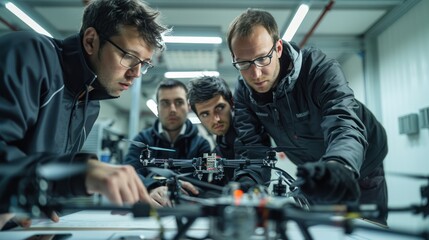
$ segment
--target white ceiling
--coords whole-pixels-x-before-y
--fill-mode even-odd
[[[168,50],[158,57],[154,68],[143,78],[142,91],[142,102],[147,100],[154,93],[154,89],[166,70],[218,70],[223,78],[227,80],[232,88],[237,75],[236,70],[232,67],[229,51],[225,42],[226,31],[230,22],[238,15],[249,7],[260,8],[270,11],[277,21],[281,31],[285,30],[292,15],[302,1],[298,0],[148,0],[149,6],[161,10],[162,22],[167,25],[173,27],[173,36],[176,31],[184,29],[200,34],[212,30],[220,35],[223,39],[223,43],[219,46],[203,46],[195,44],[190,46],[168,46]],[[363,39],[368,32],[381,31],[383,27],[389,25],[415,4],[419,0],[337,0],[328,12],[324,16],[308,39],[306,46],[317,46],[326,52],[330,57],[335,58],[342,62],[348,55],[363,51]],[[78,31],[80,26],[81,17],[84,5],[82,0],[9,0],[19,6],[49,31],[57,38],[62,38]],[[330,1],[326,0],[305,1],[310,3],[310,10],[292,41],[300,43],[310,31]],[[11,31],[10,25],[17,29],[28,29],[28,27],[5,9],[3,3],[7,0],[0,0],[0,34]],[[118,100],[112,101],[113,104],[125,110],[129,109],[130,101],[130,93],[126,93]],[[142,103],[142,112],[147,110]]]

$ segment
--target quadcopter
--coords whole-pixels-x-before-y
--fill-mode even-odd
[[[208,218],[210,226],[206,238],[217,239],[249,239],[255,228],[263,229],[265,239],[289,239],[287,233],[287,223],[292,222],[296,223],[305,240],[314,239],[308,228],[314,225],[330,225],[343,228],[346,234],[352,233],[354,229],[363,229],[399,235],[416,237],[420,239],[429,239],[429,232],[425,231],[418,233],[413,232],[360,225],[355,224],[352,220],[358,218],[369,218],[377,216],[379,209],[361,205],[314,205],[309,209],[303,208],[281,196],[268,195],[262,188],[258,186],[250,192],[245,193],[240,190],[237,182],[223,187],[200,181],[201,184],[205,184],[207,188],[211,188],[222,193],[219,197],[206,199],[184,195],[180,190],[180,180],[187,180],[186,174],[180,174],[168,169],[150,167],[149,170],[166,177],[169,182],[167,185],[169,196],[176,204],[173,208],[167,207],[156,209],[152,209],[148,204],[142,203],[126,206],[104,205],[74,205],[55,198],[49,195],[49,190],[45,187],[47,181],[55,181],[69,176],[70,171],[77,173],[85,169],[85,165],[72,165],[72,168],[65,170],[64,166],[56,164],[48,164],[37,167],[37,178],[30,192],[28,181],[22,181],[18,184],[19,188],[16,196],[12,198],[9,206],[10,212],[24,212],[33,217],[39,217],[52,211],[60,212],[64,210],[102,210],[130,212],[137,218],[155,217],[157,219],[168,216],[175,216],[178,228],[173,239],[180,239],[185,236],[189,239],[196,239],[186,236],[188,230],[198,218]],[[389,208],[388,212],[411,211],[416,214],[423,213],[423,217],[427,217],[429,209],[426,201],[426,205],[406,207],[401,209]],[[161,226],[160,239],[166,239],[162,231]],[[427,186],[422,188],[422,193],[426,193]],[[2,166],[1,171],[11,171]],[[193,178],[194,183],[199,181]],[[424,177],[429,180],[429,175]]]
[[[237,183],[232,183],[222,188],[222,195],[216,198],[204,199],[181,194],[178,190],[180,186],[179,179],[187,180],[186,176],[176,173],[172,170],[150,167],[149,170],[173,180],[171,184],[167,185],[171,200],[177,203],[174,208],[161,208],[154,210],[147,206],[141,207],[138,213],[133,212],[135,217],[159,217],[174,216],[179,230],[172,239],[198,239],[185,235],[198,218],[205,218],[209,220],[209,229],[206,237],[199,239],[251,239],[256,229],[262,230],[264,239],[289,239],[287,235],[287,223],[292,222],[296,223],[305,240],[310,240],[314,239],[309,229],[313,225],[329,225],[343,228],[346,234],[350,234],[356,229],[362,229],[406,236],[411,236],[429,240],[429,233],[424,231],[416,234],[411,232],[356,224],[352,220],[360,218],[377,218],[382,210],[373,205],[346,204],[342,205],[314,205],[309,209],[303,208],[296,203],[292,203],[283,197],[269,195],[257,186],[253,191],[245,193],[240,190]],[[164,240],[162,233],[160,238]]]
[[[36,179],[23,178],[18,184],[17,192],[10,200],[9,204],[0,206],[3,210],[7,206],[10,212],[24,212],[35,218],[46,215],[53,211],[60,212],[64,210],[103,210],[127,212],[132,212],[135,218],[146,217],[154,217],[158,219],[165,216],[175,216],[178,230],[173,239],[179,239],[186,235],[188,230],[197,219],[203,217],[209,219],[210,225],[207,237],[214,239],[249,239],[255,228],[262,228],[266,239],[272,239],[270,233],[275,233],[275,239],[288,239],[287,232],[287,222],[295,222],[306,240],[314,239],[309,230],[310,226],[323,224],[338,226],[344,229],[345,233],[350,233],[355,229],[364,229],[420,238],[429,240],[429,234],[427,230],[420,233],[355,225],[352,220],[358,218],[374,218],[381,210],[373,206],[355,205],[313,205],[308,209],[297,203],[291,202],[281,194],[271,195],[266,192],[263,187],[258,185],[246,193],[242,192],[236,182],[226,186],[218,186],[193,178],[188,178],[186,173],[175,172],[167,167],[152,166],[148,165],[148,170],[165,177],[167,180],[168,196],[175,204],[173,208],[168,207],[153,209],[147,204],[139,203],[129,206],[99,205],[76,205],[51,196],[47,187],[47,182],[60,180],[85,170],[87,166],[81,165],[67,165],[45,164],[37,167]],[[178,180],[189,181],[197,186],[204,186],[220,193],[218,197],[206,199],[185,195],[180,191],[182,183]],[[428,197],[428,186],[423,186],[421,190],[422,196],[427,202],[422,205],[413,205],[409,207],[384,209],[390,212],[402,212],[406,211],[421,214],[426,218],[429,212]],[[234,167],[238,166],[243,168],[250,167],[255,164],[259,167],[275,168],[275,154],[269,153],[266,158],[253,160],[245,159],[236,160]],[[203,171],[216,171],[218,162],[223,163],[220,158],[213,157],[207,166],[207,160],[202,161],[206,165],[198,163],[197,167]],[[276,181],[288,184],[294,179],[283,172],[277,171],[279,177]],[[173,166],[178,165],[189,166],[182,162],[170,160],[169,164]],[[0,172],[13,170],[2,165]],[[160,239],[167,239],[163,235],[161,226]],[[429,179],[429,176],[417,176],[421,178]],[[144,145],[147,149],[152,150],[150,146]],[[148,163],[156,162],[152,158]],[[298,188],[292,193],[299,193]],[[228,164],[223,164],[224,169]],[[293,196],[291,193],[285,196]]]
[[[282,196],[291,197],[302,207],[308,208],[309,204],[307,200],[297,187],[293,186],[295,179],[285,171],[275,166],[278,160],[276,155],[277,151],[300,150],[303,148],[254,146],[247,148],[252,148],[252,150],[266,150],[266,154],[265,158],[255,159],[228,159],[217,157],[215,153],[204,153],[203,157],[199,157],[191,159],[150,159],[151,150],[170,151],[175,151],[171,149],[159,148],[150,147],[146,144],[139,142],[126,140],[138,147],[142,148],[140,158],[143,168],[148,168],[153,167],[169,169],[181,173],[183,169],[187,169],[188,174],[190,169],[193,176],[199,180],[207,180],[207,182],[211,182],[215,181],[219,182],[226,177],[225,170],[228,169],[234,169],[234,174],[241,170],[247,169],[266,168],[274,170],[278,177],[278,178],[265,183],[264,185],[268,185],[274,181],[272,193],[277,196]]]

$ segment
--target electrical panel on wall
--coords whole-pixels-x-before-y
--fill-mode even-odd
[[[415,114],[410,114],[403,116],[399,117],[399,133],[402,134],[417,134],[419,131],[418,114],[417,114],[413,113]]]
[[[427,108],[420,109],[420,118],[419,120],[420,124],[420,128],[429,128],[429,107],[425,107]]]

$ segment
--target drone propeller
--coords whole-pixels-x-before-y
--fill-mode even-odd
[[[167,151],[171,152],[175,152],[177,150],[172,149],[157,147],[153,147],[148,145],[141,142],[136,141],[127,139],[122,139],[122,140],[130,143],[138,147],[143,148],[147,147],[148,148],[152,150]]]
[[[259,152],[263,151],[266,152],[271,150],[272,151],[278,152],[293,151],[300,151],[307,150],[307,148],[290,146],[275,146],[277,147],[270,146],[258,145],[255,145],[251,146],[238,146],[235,148],[239,149],[243,149],[254,152],[258,151]]]
[[[178,174],[173,171],[169,169],[163,168],[152,167],[148,167],[148,170],[154,173],[164,177],[168,179],[175,177],[178,177],[187,176],[193,173],[190,173]]]
[[[422,175],[412,174],[404,173],[390,172],[389,174],[410,178],[418,179],[429,180],[429,175]]]
[[[81,173],[85,171],[87,166],[84,164],[77,164],[55,163],[49,163],[38,166],[36,170],[37,171],[37,175],[49,181],[54,181],[64,179],[71,176]],[[16,166],[1,166],[0,171],[0,175],[7,176],[13,176],[11,175],[20,176],[25,176],[29,171],[24,171],[20,172]]]

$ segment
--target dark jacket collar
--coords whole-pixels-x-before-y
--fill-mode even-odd
[[[221,136],[216,136],[216,143],[223,148],[233,148],[235,139],[237,135],[235,128],[232,126],[230,126],[226,134]]]
[[[198,134],[198,130],[196,126],[195,127],[189,119],[187,119],[184,124],[186,125],[186,130],[184,134],[179,136],[178,137],[176,141],[180,139],[181,138],[191,138]],[[159,122],[159,117],[154,123],[152,129],[152,130],[158,138],[164,139],[164,138],[159,132],[158,127],[160,120]]]
[[[302,53],[298,46],[295,43],[283,41],[283,51],[282,56],[280,59],[280,69],[281,69],[279,77],[279,81],[276,87],[277,95],[281,95],[285,93],[285,91],[290,92],[293,88],[299,76],[301,70],[302,62]]]
[[[65,85],[72,93],[76,95],[80,95],[86,89],[85,85],[91,86],[95,88],[89,93],[89,100],[96,100],[116,98],[117,97],[110,96],[104,88],[102,88],[98,81],[97,76],[92,70],[90,66],[88,65],[84,54],[84,50],[82,46],[82,42],[81,38],[79,34],[75,34],[63,40],[56,40],[57,45],[60,49],[60,55],[61,55],[64,72]]]
[[[216,136],[216,145],[215,150],[217,154],[224,158],[229,159],[235,159],[234,144],[237,134],[235,128],[231,125],[228,130],[226,134],[222,136]]]

